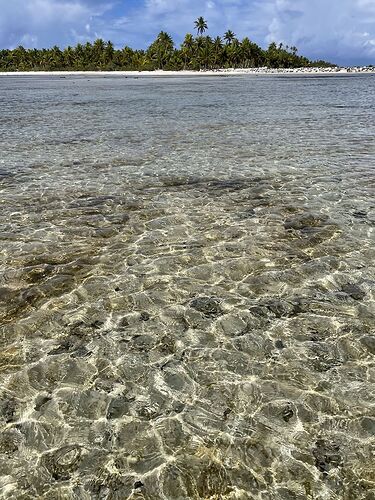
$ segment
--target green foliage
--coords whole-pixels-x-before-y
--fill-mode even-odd
[[[266,56],[266,65],[271,68],[293,68],[298,66],[303,67],[310,66],[310,62],[307,58],[297,55],[297,48],[293,47],[283,46],[283,44],[276,45],[276,43],[271,43],[268,48],[265,54]]]
[[[12,50],[0,50],[0,71],[37,71],[80,70],[84,71],[95,70],[101,71],[132,70],[136,71],[160,69],[164,70],[236,68],[246,68],[267,66],[273,68],[293,68],[307,66],[335,66],[323,61],[310,62],[307,58],[299,55],[296,47],[290,47],[271,43],[266,51],[246,37],[241,42],[232,31],[228,30],[222,38],[218,36],[213,39],[209,36],[202,36],[207,29],[207,24],[203,17],[199,17],[195,23],[198,35],[187,34],[180,48],[175,48],[174,43],[170,35],[162,30],[146,51],[142,50],[134,50],[127,46],[122,49],[115,49],[112,42],[98,39],[93,43],[79,44],[74,47],[68,46],[62,50],[56,46],[49,49],[26,49],[20,46]]]
[[[197,34],[198,36],[203,34],[208,28],[207,22],[205,20],[201,15],[195,22],[195,27],[197,30]]]
[[[173,58],[174,54],[174,43],[172,39],[168,33],[162,31],[148,49],[146,53],[147,61],[149,63],[156,69],[163,69],[170,64]]]
[[[311,68],[312,67],[325,68],[333,67],[337,67],[337,65],[323,60],[318,60],[310,63]]]
[[[229,46],[234,40],[236,35],[230,30],[228,30],[224,35],[224,39]]]

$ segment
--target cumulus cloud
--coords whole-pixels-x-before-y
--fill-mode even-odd
[[[268,9],[271,16],[267,29],[266,41],[275,40],[300,47],[312,57],[319,58],[323,57],[344,63],[345,61],[374,62],[375,56],[374,44],[375,40],[375,0],[321,0],[269,0]]]
[[[273,41],[297,46],[301,52],[314,59],[324,58],[343,64],[366,64],[375,62],[375,0],[199,0],[146,0],[141,7],[118,19],[113,28],[114,36],[118,38],[125,37],[130,42],[140,45],[151,39],[157,31],[163,29],[169,31],[180,43],[179,34],[193,30],[193,21],[201,14],[208,20],[210,34],[224,33],[230,27],[240,37],[248,36],[264,47]]]
[[[117,46],[129,45],[141,48],[147,46],[161,29],[171,33],[177,43],[181,42],[183,33],[194,31],[194,20],[201,15],[208,19],[210,35],[223,34],[229,27],[240,37],[248,36],[264,47],[272,41],[298,46],[301,52],[312,58],[325,58],[342,64],[363,63],[375,63],[375,0],[11,0],[0,0],[0,46],[15,46],[22,42],[27,46],[50,46],[56,44],[65,45],[99,37],[113,40]]]
[[[111,6],[112,4],[93,0],[13,0],[9,2],[5,0],[0,0],[0,47],[14,47],[20,44],[30,47],[42,47],[57,44],[66,45],[70,43],[75,43],[80,36],[87,37],[92,34],[86,31],[93,19],[100,19]]]

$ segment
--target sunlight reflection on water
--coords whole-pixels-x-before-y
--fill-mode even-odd
[[[1,342],[0,362],[1,390],[0,403],[1,495],[5,498],[144,498],[371,499],[375,493],[373,469],[375,323],[374,319],[375,127],[373,77],[288,78],[262,77],[146,79],[102,78],[0,78],[0,144],[1,233],[0,292]]]

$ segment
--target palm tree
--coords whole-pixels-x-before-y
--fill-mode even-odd
[[[132,68],[133,70],[134,64],[134,51],[130,48],[131,47],[125,46],[121,51],[119,55],[120,63],[122,67]]]
[[[174,49],[174,43],[170,35],[162,30],[159,34],[154,42],[150,46],[147,51],[147,55],[149,59],[152,63],[156,65],[157,69],[164,69],[164,66],[169,63],[173,55]]]
[[[201,15],[195,22],[195,28],[197,29],[197,33],[198,35],[202,35],[208,28],[207,22],[205,20]]]
[[[224,35],[224,39],[227,43],[229,46],[232,43],[235,38],[236,35],[230,30],[228,30]]]
[[[232,43],[228,45],[227,50],[228,59],[231,66],[232,67],[238,67],[241,57],[241,47],[240,43],[237,38],[234,38]]]
[[[94,58],[94,54],[93,47],[90,42],[86,42],[83,48],[83,58],[85,62],[85,68],[90,69],[94,69],[94,63],[93,65]]]
[[[240,43],[232,31],[228,30],[224,35],[225,43],[219,36],[214,39],[202,34],[207,30],[207,24],[204,18],[200,16],[195,23],[198,33],[195,37],[191,34],[187,34],[179,50],[176,50],[171,36],[165,32],[160,32],[156,39],[147,50],[134,50],[129,47],[125,47],[121,50],[116,49],[110,41],[106,42],[99,38],[92,44],[88,42],[84,45],[78,43],[76,47],[68,46],[62,50],[57,46],[47,49],[26,49],[20,46],[12,50],[0,50],[0,71],[41,70],[67,70],[71,69],[82,70],[153,70],[157,68],[169,70],[196,69],[226,67],[257,67],[267,65],[273,68],[311,66],[318,65],[333,66],[323,61],[313,62],[304,57],[299,55],[296,47],[273,43],[265,50],[245,37]]]
[[[95,40],[92,47],[93,53],[93,58],[97,69],[101,68],[102,65],[104,61],[105,44],[104,40],[99,38]]]
[[[112,62],[114,56],[114,52],[115,52],[113,43],[110,41],[108,41],[105,46],[104,53],[104,58],[105,62],[107,65]]]
[[[250,41],[250,40],[247,36],[242,40],[241,47],[243,63],[244,67],[258,67],[263,65],[265,61],[264,60],[264,51],[255,43]]]
[[[183,56],[184,62],[184,68],[185,70],[188,64],[188,61],[192,62],[191,61],[193,55],[194,43],[194,39],[192,35],[193,34],[187,33],[189,34],[186,34],[185,38],[181,46],[181,51]]]
[[[222,66],[223,47],[221,37],[218,36],[214,39],[213,44],[213,60],[215,67],[220,67],[221,64]]]
[[[208,69],[211,65],[213,52],[212,51],[212,41],[211,37],[207,36],[205,37],[201,37],[197,40],[199,40],[198,46],[199,46],[198,58],[200,69],[203,67],[204,69]]]
[[[27,61],[27,53],[24,47],[20,45],[12,51],[13,53],[14,60],[16,67],[22,70],[22,69],[26,69]]]
[[[70,46],[69,46],[64,49],[63,54],[64,62],[65,66],[67,69],[71,69],[72,68],[74,64],[75,56],[74,49]]]
[[[74,64],[75,68],[80,68],[85,67],[84,48],[82,44],[78,43],[75,48],[75,59]]]

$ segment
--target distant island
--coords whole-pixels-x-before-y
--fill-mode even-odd
[[[337,66],[325,61],[311,61],[306,57],[299,55],[297,47],[280,44],[271,43],[267,49],[263,49],[247,37],[239,40],[233,31],[229,30],[222,37],[218,36],[214,38],[204,35],[208,28],[207,23],[203,17],[199,17],[195,22],[196,36],[187,33],[180,47],[176,48],[172,37],[167,33],[162,31],[146,50],[135,50],[127,46],[122,49],[116,49],[111,41],[106,42],[99,38],[94,43],[78,44],[74,47],[69,46],[62,50],[57,46],[47,49],[27,49],[21,46],[12,50],[6,49],[0,50],[0,72],[39,71],[153,71],[157,70],[174,71],[191,70],[195,71],[231,68],[252,68],[267,67],[272,69],[311,67],[327,68]]]

